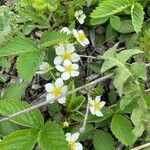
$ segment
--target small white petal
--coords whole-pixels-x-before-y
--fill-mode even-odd
[[[63,86],[62,89],[61,87],[62,93],[66,93],[67,91],[67,86]]]
[[[58,99],[58,101],[60,104],[64,104],[66,99],[65,97]]]
[[[72,64],[70,60],[65,60],[63,64],[63,66],[71,65]]]
[[[75,150],[83,150],[83,147],[81,143],[77,142],[76,145],[76,146]]]
[[[72,62],[76,62],[80,60],[80,56],[78,54],[74,53],[71,55],[71,60]]]
[[[83,19],[87,18],[86,17],[86,15],[84,14],[80,17]]]
[[[68,142],[71,141],[71,133],[67,133],[65,134],[66,138],[66,139]]]
[[[59,55],[63,55],[65,49],[63,45],[62,44],[56,47],[55,48],[56,54]]]
[[[96,116],[101,117],[104,115],[98,110],[96,110],[95,113]]]
[[[59,31],[64,33],[68,34],[66,35],[70,34],[70,32],[69,28],[65,27],[64,27]]]
[[[90,107],[90,112],[94,115],[95,115],[95,111],[93,107]]]
[[[48,82],[45,86],[45,88],[47,92],[51,92],[54,87],[53,84],[49,83]]]
[[[74,141],[76,141],[78,138],[80,134],[78,133],[80,132],[75,132],[77,133],[72,134],[71,140]]]
[[[78,21],[81,25],[82,24],[84,23],[84,19],[83,18],[79,18]]]
[[[89,40],[86,38],[85,38],[84,43],[85,47],[87,45],[89,45]]]
[[[42,62],[42,64],[40,66],[40,70],[44,70],[49,67],[49,64],[46,62]]]
[[[101,108],[105,106],[104,105],[107,103],[103,101],[101,101],[100,104],[101,104]]]
[[[96,102],[100,102],[101,98],[101,96],[96,96],[95,99]]]
[[[35,73],[40,75],[42,74],[45,74],[45,71],[38,71]]]
[[[78,70],[79,69],[79,65],[75,64],[72,64],[72,66],[74,70]]]
[[[71,71],[71,76],[74,77],[79,76],[79,71]]]
[[[84,34],[83,30],[79,30],[78,33],[79,34],[85,35]]]
[[[76,38],[78,35],[78,33],[76,29],[73,29],[73,33]]]
[[[60,65],[63,61],[63,58],[60,56],[56,56],[54,60],[54,64],[56,65]]]
[[[55,100],[51,100],[55,97],[51,94],[47,94],[46,99],[49,103],[53,103],[54,101]]]
[[[83,14],[83,10],[79,10],[78,12],[81,16]]]
[[[57,80],[56,78],[55,85],[56,87],[60,87],[60,89],[63,85],[64,84],[62,78],[58,78]]]
[[[69,44],[66,45],[66,51],[69,53],[71,53],[75,51],[75,49],[74,45],[69,43]]]
[[[68,80],[70,77],[70,73],[66,72],[64,72],[64,74],[63,72],[61,76],[63,80]]]
[[[56,69],[61,72],[64,72],[64,67],[60,66],[62,65],[59,65],[55,66]]]

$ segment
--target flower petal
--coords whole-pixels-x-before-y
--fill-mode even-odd
[[[65,134],[66,138],[66,139],[68,142],[71,141],[71,133],[67,133]]]
[[[70,60],[65,60],[63,64],[63,66],[71,65],[72,64]]]
[[[78,70],[79,69],[79,65],[75,64],[72,64],[72,66],[74,70]]]
[[[62,65],[59,65],[55,66],[56,69],[61,72],[64,72],[64,67],[60,66]]]
[[[76,141],[78,138],[80,134],[78,133],[80,132],[75,132],[77,133],[72,134],[71,140],[74,141]]]
[[[101,104],[101,108],[105,106],[104,105],[107,103],[103,101],[101,101],[100,104]]]
[[[67,91],[67,86],[63,86],[62,89],[61,87],[62,93],[66,93]]]
[[[90,110],[90,112],[94,115],[95,115],[95,111],[93,107],[91,105]]]
[[[73,29],[73,34],[76,38],[78,35],[78,33],[76,29]]]
[[[100,102],[101,98],[101,96],[96,96],[95,99],[96,102]]]
[[[68,34],[66,35],[70,34],[70,31],[68,27],[64,27],[59,31],[64,33]]]
[[[56,87],[60,87],[60,89],[63,85],[64,84],[62,78],[58,78],[57,80],[56,78],[55,85]]]
[[[79,18],[78,21],[81,25],[82,24],[84,23],[84,19],[83,18]]]
[[[66,51],[69,53],[71,53],[75,51],[75,48],[73,44],[70,43],[66,45]]]
[[[80,60],[80,56],[78,54],[74,53],[71,55],[71,60],[72,62],[76,62]]]
[[[70,77],[70,73],[66,72],[64,72],[64,74],[63,72],[61,76],[63,80],[68,80]]]
[[[65,97],[58,99],[58,101],[60,104],[64,104],[66,99]]]
[[[89,44],[90,43],[88,39],[86,37],[84,41],[85,42],[83,42],[85,46]]]
[[[48,102],[53,103],[54,101],[55,100],[51,100],[55,97],[51,94],[47,94],[46,99]]]
[[[71,71],[71,76],[74,77],[79,76],[79,71]]]
[[[61,43],[60,45],[55,47],[55,51],[57,55],[63,55],[65,49],[63,45]]]
[[[77,142],[76,145],[75,150],[83,150],[83,147],[81,143]]]
[[[101,117],[103,116],[102,112],[101,112],[98,110],[96,110],[95,113],[96,116]]]
[[[35,73],[40,75],[42,74],[45,74],[45,71],[38,71]]]
[[[49,83],[48,82],[45,86],[45,88],[47,92],[51,92],[54,87],[53,84]]]
[[[56,56],[54,60],[54,64],[56,65],[60,65],[63,61],[63,58],[60,56]]]

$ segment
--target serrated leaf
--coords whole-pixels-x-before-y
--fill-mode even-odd
[[[36,109],[32,111],[16,117],[12,119],[11,120],[11,121],[20,125],[21,125],[34,128],[41,128],[43,126],[44,122],[43,117],[39,110],[37,109]],[[5,116],[10,115],[23,110],[28,108],[31,107],[30,105],[25,102],[21,101],[23,102],[16,100],[12,100],[13,99],[9,100],[1,100],[0,103],[0,114],[5,115]]]
[[[64,41],[68,39],[67,35],[64,33],[62,33],[54,31],[48,31],[44,32],[41,38],[41,48],[44,48],[49,47],[53,45],[55,45]]]
[[[42,63],[43,57],[43,55],[44,57],[43,52],[37,51],[38,52],[33,52],[25,54],[20,55],[17,60],[16,65],[17,71],[22,79],[28,81],[32,80],[32,79],[39,67]]]
[[[98,18],[94,19],[96,18],[91,18],[90,23],[92,25],[99,25],[105,23],[109,18],[110,17],[105,17],[103,18]]]
[[[111,126],[111,130],[117,139],[123,144],[127,146],[131,146],[135,141],[135,138],[133,134],[132,133],[132,125],[130,121],[125,117],[120,114],[115,114],[112,119]]]
[[[5,58],[0,58],[0,66],[4,68],[9,68],[11,65],[11,63]]]
[[[66,105],[69,111],[74,112],[72,111],[76,111],[81,107],[85,100],[85,97],[83,96],[72,96],[68,101],[67,99]]]
[[[128,0],[112,0],[114,1],[110,0],[105,0],[107,1],[104,1],[101,3],[99,5],[91,14],[91,17],[94,18],[101,18],[108,17],[110,16],[118,13],[121,12],[130,6],[131,6],[131,2]]]
[[[112,27],[116,30],[118,30],[121,26],[121,21],[119,17],[117,16],[111,16],[110,19],[110,23]]]
[[[4,56],[8,56],[15,55],[24,54],[26,53],[38,51],[38,50],[35,46],[33,42],[26,38],[20,37],[18,37],[14,39],[13,40],[8,42],[6,46],[0,47],[0,57]]]
[[[37,130],[27,129],[29,130],[20,130],[16,131],[5,137],[4,138],[0,143],[0,149],[3,150],[32,150],[34,147],[37,141],[37,137],[38,133]]]
[[[134,3],[136,4],[132,5],[131,10],[132,23],[134,27],[134,29],[137,33],[141,31],[142,26],[144,18],[144,14],[143,7],[138,3]]]
[[[21,82],[23,83],[19,83],[8,85],[10,86],[6,88],[4,92],[4,95],[1,97],[4,99],[14,99],[18,100],[22,98],[21,97],[25,92],[26,87],[27,89],[28,82]]]
[[[69,150],[67,140],[66,142],[66,138],[63,131],[59,126],[59,125],[53,122],[50,122],[46,124],[45,125],[41,131],[39,132],[38,141],[39,144],[42,150],[55,150],[59,149],[64,150]]]
[[[110,69],[114,68],[115,67],[116,67],[115,71],[116,73],[113,83],[114,85],[117,89],[120,95],[124,94],[123,93],[123,86],[125,82],[126,82],[128,78],[129,80],[129,77],[133,77],[132,73],[131,72],[127,66],[125,65],[127,60],[131,57],[136,54],[139,54],[143,52],[137,49],[127,50],[121,51],[121,52],[117,54],[116,51],[116,44],[115,46],[111,48],[107,51],[106,51],[102,57],[104,59],[105,59],[104,63],[102,64],[101,73],[103,73]]]
[[[95,134],[94,133],[93,142],[95,150],[115,150],[114,144],[115,145],[113,137],[107,132],[101,130],[97,130]]]

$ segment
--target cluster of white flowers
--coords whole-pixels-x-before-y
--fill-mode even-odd
[[[73,134],[69,133],[66,133],[66,139],[68,142],[68,143],[70,150],[83,150],[83,147],[81,143],[75,141],[79,140],[78,139],[80,134],[78,133],[80,132],[77,132]]]
[[[83,24],[85,19],[86,19],[86,16],[83,12],[83,10],[80,10],[75,12],[75,17],[80,24]]]

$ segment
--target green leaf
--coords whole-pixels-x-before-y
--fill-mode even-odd
[[[130,121],[125,117],[119,114],[115,114],[112,119],[111,125],[111,129],[116,138],[123,144],[127,146],[133,145],[132,144],[135,142],[135,138],[133,134],[132,133],[132,125]]]
[[[33,41],[32,43],[29,39],[21,37],[18,37],[18,38],[11,40],[13,41],[8,42],[6,46],[0,47],[0,57],[4,56],[8,56],[15,55],[24,54],[26,53],[38,51],[38,50],[33,43]]]
[[[89,66],[91,70],[92,70],[96,73],[99,74],[100,73],[101,63],[99,62],[92,62],[87,66]]]
[[[37,109],[36,109],[32,111],[16,117],[10,120],[13,122],[24,126],[35,128],[41,128],[43,126],[44,122],[43,117],[39,110]],[[0,103],[0,114],[5,115],[5,116],[10,115],[17,112],[21,111],[30,107],[31,107],[30,105],[25,102],[23,102],[16,100],[1,100]]]
[[[137,77],[143,79],[145,82],[147,79],[147,69],[145,63],[139,62],[134,62],[136,63],[132,63],[131,68],[132,73],[136,76],[134,77]]]
[[[108,17],[110,16],[118,13],[121,12],[130,6],[131,6],[131,2],[128,0],[112,0],[114,1],[110,0],[105,0],[107,1],[104,1],[101,3],[99,5],[91,14],[91,17],[94,18],[101,18]]]
[[[94,19],[96,18],[91,18],[90,23],[92,25],[99,25],[105,23],[109,18],[110,17],[105,17],[103,18],[98,18]]]
[[[33,52],[25,54],[20,55],[17,60],[16,65],[17,71],[22,79],[28,81],[32,80],[32,79],[39,67],[42,63],[43,57],[43,55],[44,57],[43,52],[37,51],[38,52]]]
[[[116,48],[117,44],[115,46],[111,48],[107,51],[106,51],[102,57],[104,59],[105,59],[104,63],[102,64],[101,73],[103,73],[110,69],[114,68],[115,66],[116,68],[115,70],[116,74],[117,75],[115,75],[113,83],[114,85],[117,89],[120,95],[124,94],[123,93],[123,86],[125,82],[126,82],[128,78],[129,80],[129,77],[133,77],[132,73],[130,71],[125,64],[126,64],[126,61],[131,57],[136,54],[139,54],[143,52],[137,49],[127,50],[121,51],[121,52],[117,54],[116,52]]]
[[[62,130],[59,126],[59,125],[53,122],[48,122],[50,123],[47,123],[39,133],[38,140],[38,142],[42,150],[58,150],[56,149],[60,150],[58,149],[65,150],[69,150],[67,140],[66,142],[66,138],[63,131]]]
[[[71,111],[71,112],[79,110],[80,106],[81,107],[85,100],[85,97],[83,96],[73,96],[67,100],[66,105],[69,111]]]
[[[67,35],[64,33],[62,33],[54,31],[48,31],[44,32],[41,38],[41,48],[44,48],[49,47],[53,45],[55,45],[64,41],[68,39]]]
[[[118,30],[121,26],[121,21],[119,17],[117,16],[111,16],[110,19],[110,23],[112,27],[116,30]]]
[[[0,149],[3,150],[32,150],[34,147],[37,141],[37,137],[38,133],[37,130],[29,129],[27,130],[20,130],[16,131],[5,137],[4,138],[0,143]]]
[[[4,94],[2,98],[5,99],[14,99],[18,100],[21,99],[21,96],[24,95],[25,91],[26,87],[27,89],[28,82],[21,82],[23,83],[19,83],[8,85],[10,86],[6,88],[4,92]]]
[[[134,3],[136,4],[132,5],[131,10],[132,23],[134,27],[134,29],[137,33],[141,31],[142,26],[144,18],[144,14],[143,7],[138,3]]]
[[[101,130],[97,130],[95,134],[94,135],[93,142],[95,150],[115,150],[114,143],[115,145],[113,137],[107,132]]]
[[[0,58],[0,66],[4,68],[10,68],[11,64],[6,58]]]

